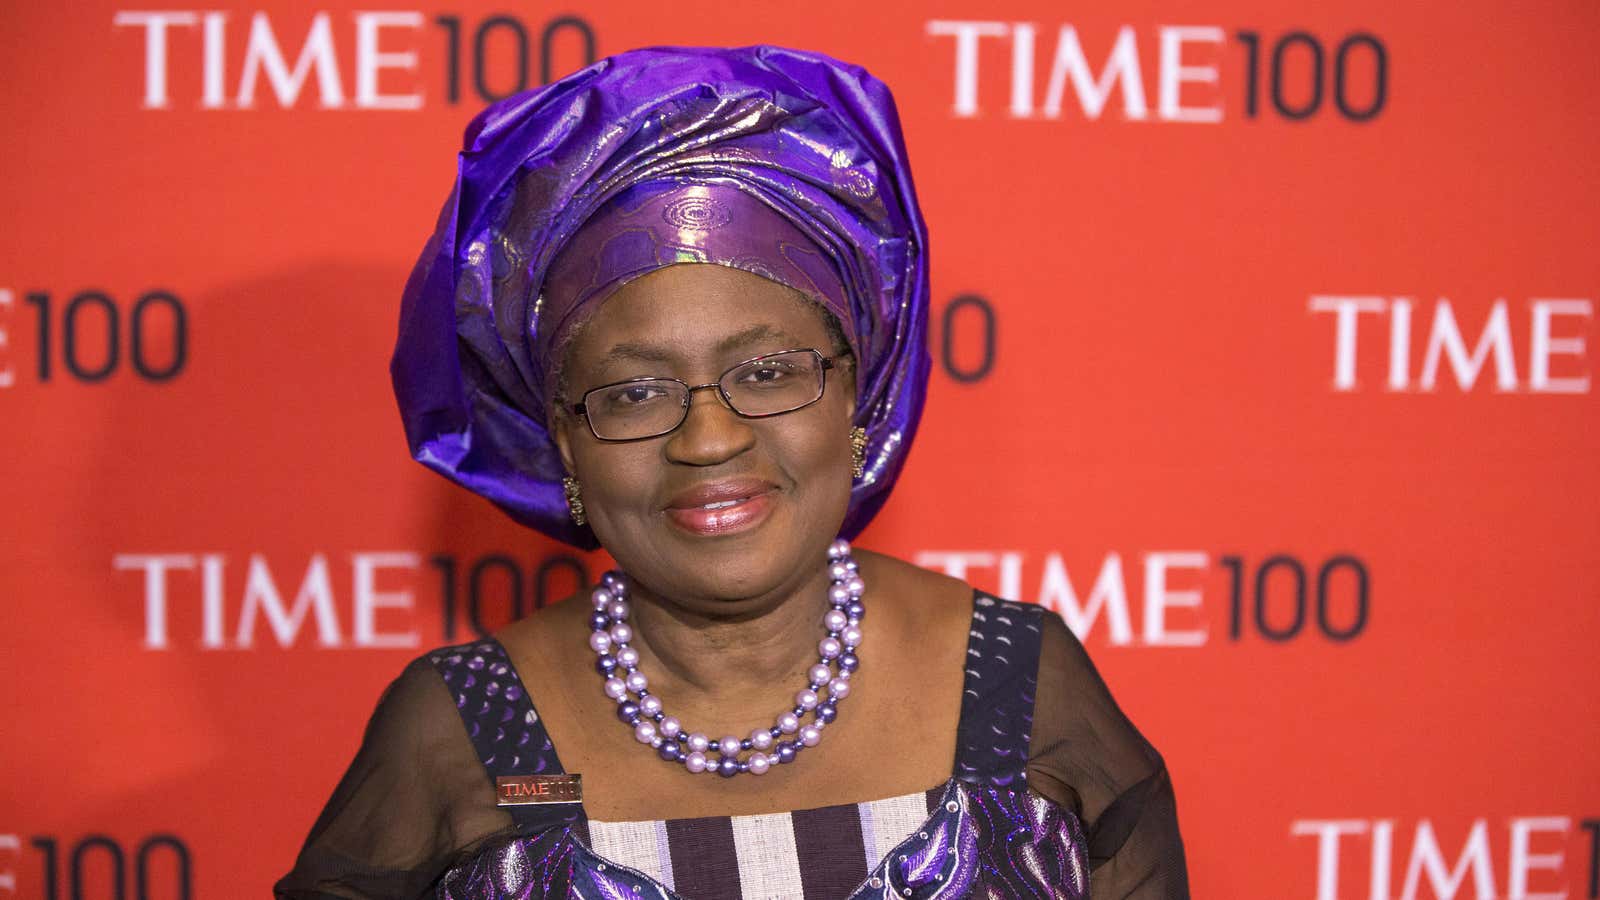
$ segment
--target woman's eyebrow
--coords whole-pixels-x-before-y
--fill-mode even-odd
[[[716,348],[718,352],[725,352],[769,339],[783,341],[794,348],[802,346],[795,337],[780,329],[767,324],[759,324],[743,330],[727,337],[717,343]]]
[[[672,355],[661,347],[647,344],[624,342],[615,345],[605,354],[599,362],[602,366],[624,360],[640,360],[652,362],[667,362],[672,359]]]
[[[782,341],[789,345],[797,348],[801,346],[798,338],[783,330],[767,324],[759,324],[742,330],[719,340],[714,348],[717,353],[724,353],[765,340]],[[601,366],[624,360],[640,360],[650,362],[670,362],[676,357],[668,350],[661,346],[635,342],[623,342],[612,346],[599,361]]]

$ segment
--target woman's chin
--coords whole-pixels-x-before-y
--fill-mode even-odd
[[[681,553],[678,566],[669,574],[681,590],[668,593],[698,597],[732,614],[756,611],[747,607],[749,601],[780,591],[799,573],[808,573],[822,566],[820,556],[814,566],[796,557],[798,542],[791,531],[769,524],[716,538],[699,538]]]

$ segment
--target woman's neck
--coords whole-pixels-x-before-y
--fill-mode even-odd
[[[806,669],[818,660],[817,642],[823,637],[822,614],[828,609],[827,592],[830,583],[825,566],[819,561],[811,572],[802,572],[765,595],[743,599],[738,605],[747,612],[736,617],[709,614],[649,593],[646,589],[633,585],[630,595],[635,636],[631,644],[641,653],[640,667],[656,686],[676,694],[675,687],[694,692],[708,701],[734,702],[743,697],[771,697],[773,682],[789,687],[789,677]]]

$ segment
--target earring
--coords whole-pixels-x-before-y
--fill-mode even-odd
[[[586,519],[578,480],[570,476],[564,476],[563,485],[566,501],[571,517],[576,525],[582,526],[586,523]]]
[[[850,442],[852,447],[853,473],[853,478],[861,478],[865,471],[865,454],[867,434],[864,428],[858,426],[853,428],[850,433]]]

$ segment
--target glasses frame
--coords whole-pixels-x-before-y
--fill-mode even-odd
[[[715,388],[727,408],[743,419],[761,419],[788,414],[815,404],[825,395],[828,381],[826,373],[836,367],[836,361],[850,357],[849,352],[830,357],[815,348],[792,348],[758,355],[734,364],[719,375],[716,381],[692,386],[680,379],[664,376],[645,376],[604,384],[585,391],[581,400],[566,407],[571,412],[582,417],[595,439],[609,443],[625,443],[652,439],[668,435],[680,428],[687,419],[695,391]],[[751,363],[771,357],[797,352],[810,352],[819,362],[819,389],[816,397],[801,405],[777,412],[757,414],[746,414],[737,409],[722,381],[736,370]],[[596,392],[636,383],[674,381],[686,389],[682,404],[682,413],[677,423],[670,428],[653,434],[630,438],[609,438],[599,435],[587,413],[587,399]]]

